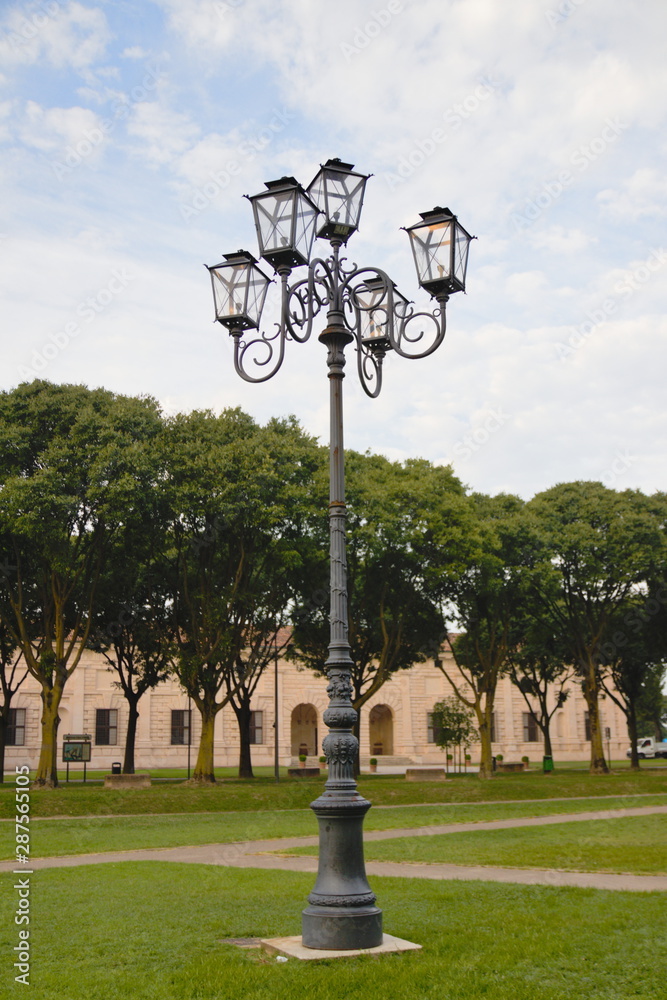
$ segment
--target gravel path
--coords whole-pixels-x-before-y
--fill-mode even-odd
[[[309,836],[189,847],[146,849],[35,859],[23,870],[38,871],[43,869],[140,860],[148,860],[193,863],[246,868],[279,869],[315,873],[317,869],[317,858],[280,856],[274,853],[300,846],[318,846],[318,836]],[[554,886],[571,886],[630,891],[667,891],[667,875],[642,875],[563,871],[555,869],[536,869],[370,861],[365,864],[369,875],[448,880],[478,880]],[[667,806],[648,806],[537,817],[528,817],[472,823],[454,823],[425,827],[366,832],[364,840],[369,841],[485,830],[504,829],[667,813]],[[11,861],[0,863],[0,871],[17,871],[22,867]]]

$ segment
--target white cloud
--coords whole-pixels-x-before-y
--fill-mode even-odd
[[[132,59],[146,59],[150,55],[149,51],[144,49],[140,46],[131,46],[124,49],[121,53],[121,58]]]
[[[72,0],[68,3],[51,0],[43,5],[33,5],[22,8],[15,7],[6,14],[3,25],[5,37],[0,39],[0,57],[6,66],[15,64],[45,62],[57,68],[71,67],[79,71],[85,70],[102,57],[111,37],[104,12],[98,7],[89,7]]]
[[[597,200],[606,214],[613,219],[620,221],[626,220],[634,221],[642,217],[664,216],[667,211],[667,178],[663,170],[647,167],[641,167],[617,189],[607,189],[599,193]]]
[[[62,150],[71,145],[76,146],[80,141],[85,141],[90,145],[91,136],[95,141],[94,146],[101,150],[103,139],[103,134],[100,128],[100,118],[90,109],[78,107],[46,109],[34,101],[28,101],[19,131],[21,140],[27,145],[44,152],[53,152]]]
[[[127,126],[128,133],[141,141],[140,153],[153,167],[171,163],[175,158],[186,151],[197,137],[200,131],[199,127],[186,115],[171,110],[159,101],[137,103],[132,107]]]
[[[588,249],[592,244],[597,243],[597,239],[577,228],[567,229],[561,225],[554,225],[544,229],[529,232],[528,239],[531,245],[536,249],[543,250],[545,249],[558,254],[576,254]]]

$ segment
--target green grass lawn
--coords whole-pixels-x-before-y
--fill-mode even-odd
[[[214,786],[200,788],[183,784],[161,783],[144,790],[132,789],[119,790],[79,783],[62,786],[55,790],[34,790],[31,796],[31,815],[36,817],[65,815],[78,816],[244,811],[306,808],[322,789],[326,779],[322,778],[285,780],[277,783],[269,777],[259,777],[252,780],[226,779]],[[407,782],[403,776],[389,775],[361,776],[359,790],[376,805],[396,805],[422,803],[471,803],[573,797],[616,796],[667,793],[667,769],[647,769],[636,774],[626,769],[604,776],[592,776],[583,771],[572,770],[545,774],[534,772],[498,775],[489,781],[480,781],[476,775],[457,776],[446,782]],[[8,818],[14,816],[14,785],[9,782],[0,789],[0,817]]]
[[[381,842],[366,841],[365,846],[365,860],[391,861],[407,863],[431,863],[555,869],[579,871],[620,872],[639,874],[667,874],[667,815],[648,815],[643,817],[624,817],[549,826],[480,831],[395,839]],[[317,849],[296,848],[289,854],[317,854]]]
[[[79,819],[46,819],[33,822],[31,833],[31,856],[38,857],[135,849],[194,845],[280,837],[317,835],[317,821],[309,808],[291,810],[257,811],[148,816],[90,817]],[[416,805],[409,807],[371,809],[364,823],[365,830],[429,827],[435,824],[465,822],[481,822],[496,819],[582,812],[591,810],[628,808],[634,806],[667,805],[667,794],[652,796],[620,797],[604,799],[582,799],[520,803]],[[12,857],[14,823],[4,822],[0,824],[0,859]]]
[[[18,937],[13,918],[15,903],[10,874],[1,900],[0,941],[3,958],[2,997],[29,995],[35,1000],[290,1000],[309,996],[324,1000],[367,1000],[370,996],[395,1000],[568,1000],[664,1000],[667,959],[667,912],[663,893],[639,894],[550,887],[434,882],[405,879],[372,879],[388,932],[424,945],[422,952],[312,963],[278,962],[273,958],[220,943],[226,937],[299,935],[301,911],[313,879],[299,873],[227,869],[143,862],[37,872],[32,876],[31,943],[32,956],[29,994],[12,981],[11,956]]]

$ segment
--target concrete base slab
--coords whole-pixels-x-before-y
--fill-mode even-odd
[[[104,776],[104,788],[136,788],[143,789],[151,786],[151,775],[143,773],[138,773],[134,774],[108,774]]]
[[[343,958],[418,950],[422,950],[422,946],[385,933],[381,945],[368,949],[339,951],[308,948],[303,946],[301,936],[287,937],[261,940],[260,945],[266,953],[302,960],[328,960],[338,958]]]
[[[443,781],[447,780],[444,768],[407,768],[405,773],[406,781]]]

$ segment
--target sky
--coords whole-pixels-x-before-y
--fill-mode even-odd
[[[307,185],[325,160],[339,156],[370,177],[360,227],[347,246],[349,261],[383,268],[418,307],[430,308],[429,296],[419,289],[404,228],[436,205],[448,206],[477,239],[471,246],[466,293],[451,296],[445,343],[426,361],[387,357],[381,396],[373,401],[363,393],[350,355],[345,384],[345,445],[401,461],[415,456],[448,465],[471,490],[529,497],[560,482],[594,479],[614,489],[666,490],[667,247],[666,218],[667,4],[660,0],[456,0],[141,0],[41,0],[16,4],[0,1],[0,358],[0,391],[37,377],[157,398],[167,413],[240,406],[259,421],[294,413],[307,430],[327,442],[329,405],[324,349],[315,336],[306,344],[289,343],[281,371],[267,383],[249,386],[234,373],[229,334],[214,319],[209,277],[203,267],[240,248],[258,254],[251,207],[243,196],[286,174]],[[271,292],[262,328],[270,328],[277,296]]]

